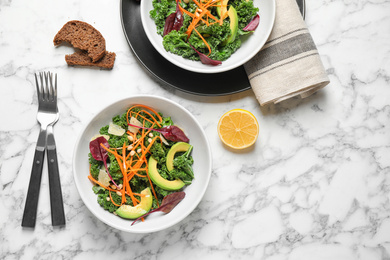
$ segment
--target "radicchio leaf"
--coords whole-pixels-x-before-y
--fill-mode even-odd
[[[93,158],[98,161],[103,161],[107,173],[109,177],[115,186],[118,187],[118,186],[112,178],[108,170],[107,163],[108,154],[106,150],[101,146],[101,144],[108,148],[110,147],[107,140],[102,136],[99,137],[91,141],[89,144],[90,151]]]
[[[180,10],[179,5],[179,1],[177,1],[176,7],[176,11],[168,16],[166,19],[164,27],[163,36],[167,35],[168,34],[173,30],[179,31],[183,24],[183,20],[184,20],[182,13]]]
[[[166,214],[171,212],[176,206],[179,203],[183,200],[185,196],[185,192],[181,191],[179,192],[175,192],[168,195],[163,198],[161,205],[157,208],[153,210],[152,210],[140,217],[133,221],[131,225],[132,225],[140,219],[145,217],[151,213],[160,211],[166,213]]]
[[[171,125],[169,126],[157,129],[144,127],[139,126],[131,124],[127,124],[130,126],[145,129],[155,131],[160,133],[168,140],[176,142],[184,142],[188,143],[189,141],[189,139],[185,134],[179,127]]]
[[[185,196],[185,192],[181,191],[182,192],[178,192],[172,193],[168,195],[163,198],[162,203],[159,208],[161,209],[158,211],[161,211],[165,213],[168,213],[173,210],[174,206],[175,208],[177,204],[183,200]]]
[[[200,59],[203,64],[215,66],[222,64],[222,62],[217,60],[213,60],[211,59],[206,55],[202,53],[197,50],[191,45],[189,46],[198,54]]]
[[[163,36],[167,35],[168,33],[172,31],[176,16],[176,12],[171,14],[166,18],[163,32]]]
[[[257,27],[258,26],[260,21],[260,17],[258,13],[249,23],[246,27],[242,28],[244,29],[242,30],[247,32],[250,31],[254,31]]]

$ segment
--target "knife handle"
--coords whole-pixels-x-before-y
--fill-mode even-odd
[[[37,145],[35,151],[34,157],[30,179],[29,184],[25,206],[23,215],[22,224],[23,227],[27,227],[34,228],[36,222],[37,210],[41,181],[42,172],[45,153],[45,146],[39,145],[43,142],[45,143],[46,134],[46,130],[41,130],[38,139]]]
[[[65,219],[65,215],[64,211],[62,194],[58,164],[56,146],[54,136],[52,132],[52,126],[48,127],[47,142],[47,150],[48,166],[49,180],[50,196],[51,214],[52,226],[64,226],[66,221]]]

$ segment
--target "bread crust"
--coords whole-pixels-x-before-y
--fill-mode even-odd
[[[58,32],[55,36],[53,42],[55,46],[57,46],[64,42],[71,44],[75,48],[86,51],[93,62],[97,62],[105,55],[106,51],[106,45],[105,40],[101,33],[89,24],[81,21],[73,20],[66,23]]]
[[[97,62],[93,62],[92,60],[85,51],[78,51],[74,53],[69,55],[65,55],[65,59],[68,65],[75,66],[91,66],[103,68],[107,69],[111,69],[113,68],[116,55],[114,52],[110,52],[106,51],[104,56],[98,61]]]

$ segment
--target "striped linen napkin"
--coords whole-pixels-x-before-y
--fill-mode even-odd
[[[261,106],[272,103],[277,103],[292,97],[297,96],[304,98],[309,96],[328,84],[329,80],[320,58],[319,54],[300,12],[297,4],[295,0],[276,0],[276,14],[274,26],[270,36],[265,45],[257,55],[244,65],[247,74],[252,88]]]

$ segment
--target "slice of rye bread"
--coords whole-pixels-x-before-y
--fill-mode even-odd
[[[88,55],[92,60],[92,62],[96,62],[104,56],[106,52],[106,45],[105,40],[101,33],[92,26],[87,23],[81,21],[73,20],[66,23],[55,36],[53,41],[55,46],[59,46],[62,42],[66,42],[70,44],[75,48],[82,50],[87,51]]]
[[[97,62],[93,62],[86,51],[76,51],[75,53],[68,55],[65,56],[65,59],[68,65],[77,66],[93,66],[107,69],[111,69],[113,68],[116,55],[115,53],[106,51],[104,56],[99,60]]]

